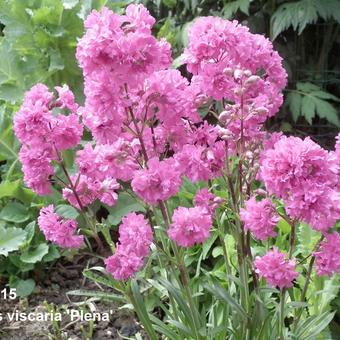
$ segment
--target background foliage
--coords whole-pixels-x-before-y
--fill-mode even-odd
[[[164,37],[172,44],[176,58],[187,42],[187,31],[195,17],[202,15],[215,15],[230,19],[236,19],[247,25],[252,32],[264,34],[272,39],[284,60],[289,76],[289,84],[285,94],[285,102],[279,114],[268,123],[270,128],[302,135],[311,135],[324,146],[331,146],[339,128],[340,86],[340,38],[339,34],[340,20],[340,0],[303,0],[293,1],[271,0],[239,0],[235,1],[219,0],[146,0],[142,1],[74,0],[3,0],[0,4],[0,164],[0,276],[17,288],[21,296],[29,295],[34,290],[35,282],[41,275],[41,269],[57,260],[62,254],[58,248],[47,244],[35,225],[38,209],[50,202],[59,202],[58,211],[68,217],[75,213],[71,208],[63,205],[63,200],[56,191],[51,198],[40,198],[24,187],[18,159],[19,145],[12,133],[12,117],[20,105],[24,92],[36,82],[42,82],[51,87],[67,82],[76,94],[78,101],[82,103],[82,78],[74,56],[77,39],[83,32],[83,20],[93,8],[98,9],[104,5],[121,12],[130,2],[140,2],[147,6],[153,15],[158,19],[155,32],[158,37]],[[209,251],[216,261],[211,275],[218,279],[220,272],[222,249],[213,246],[216,235],[203,248],[201,252],[193,252],[191,259],[200,271],[201,262],[207,258]],[[330,301],[336,304],[340,299],[334,300],[338,290],[337,284],[329,280],[326,289],[314,297],[315,314],[327,311]],[[123,196],[120,203],[113,208],[108,218],[109,223],[115,225],[126,212],[141,209],[138,204]],[[313,236],[302,228],[298,238],[301,252],[307,250]],[[185,187],[177,199],[185,200],[193,196],[192,188]],[[315,278],[308,294],[320,290],[324,283]],[[284,224],[277,242],[288,242]],[[233,249],[232,240],[225,239],[229,251]],[[175,59],[174,66],[179,68],[182,61]],[[146,308],[151,310],[154,302],[152,298]],[[144,283],[151,289],[153,282]],[[153,287],[156,292],[161,287]],[[165,294],[161,289],[157,294]]]

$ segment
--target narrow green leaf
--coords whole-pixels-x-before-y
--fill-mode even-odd
[[[142,296],[141,296],[137,282],[134,278],[131,282],[131,288],[134,301],[134,305],[136,312],[144,327],[147,333],[151,340],[156,340],[159,338],[158,337],[154,330],[143,300]]]
[[[220,286],[216,284],[211,286],[209,285],[205,285],[205,288],[213,295],[218,299],[223,301],[225,302],[232,307],[232,310],[236,311],[239,315],[241,318],[245,319],[249,318],[246,312],[240,304],[224,289]]]
[[[126,303],[126,298],[123,296],[117,294],[104,292],[100,291],[79,290],[78,290],[75,290],[67,292],[67,295],[80,296],[90,297],[94,297],[99,299],[106,300],[122,302]]]

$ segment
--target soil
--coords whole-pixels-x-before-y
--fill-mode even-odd
[[[40,277],[35,290],[28,298],[11,300],[5,300],[1,299],[0,312],[4,316],[0,320],[0,340],[38,340],[42,339],[65,340],[81,340],[94,339],[99,340],[133,338],[135,334],[139,332],[143,339],[148,339],[144,335],[132,312],[125,309],[120,309],[114,302],[96,301],[90,298],[66,295],[70,290],[82,289],[99,291],[103,288],[83,277],[82,270],[87,266],[103,265],[97,260],[83,255],[69,263],[64,259],[56,264]],[[46,303],[62,314],[60,322],[55,322],[58,326],[53,326],[52,319],[40,321],[24,321],[8,320],[7,313],[19,312],[40,314],[50,312],[46,307]],[[71,320],[71,310],[90,312],[94,312],[98,315],[105,315],[102,319],[93,321],[94,326],[92,336],[88,336],[91,322],[74,318]],[[0,283],[0,290],[4,289],[4,283]],[[104,291],[110,291],[106,287]],[[81,328],[86,329],[84,333]]]

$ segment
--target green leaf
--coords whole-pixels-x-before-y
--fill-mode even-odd
[[[9,252],[15,251],[19,249],[19,248],[25,240],[26,238],[27,232],[19,228],[15,228],[15,227],[5,229],[4,227],[0,226],[0,255],[2,255],[7,256]]]
[[[159,338],[158,337],[154,330],[143,300],[142,296],[140,293],[138,285],[136,280],[133,279],[131,282],[131,288],[134,302],[133,304],[136,312],[148,335],[151,340],[156,340]]]
[[[47,253],[48,253],[49,247],[47,244],[43,243],[41,244],[39,244],[39,246],[33,250],[29,250],[25,252],[20,256],[20,260],[23,262],[28,263],[33,263],[40,262]]]
[[[336,109],[328,100],[336,101],[340,101],[340,99],[333,95],[329,93],[324,91],[318,86],[309,82],[297,82],[297,91],[292,90],[287,96],[287,104],[288,104],[293,116],[293,119],[296,121],[299,116],[304,116],[309,124],[312,124],[312,121],[315,116],[316,115],[324,119],[338,127],[340,127],[340,122],[339,115]]]
[[[213,295],[218,299],[223,301],[232,307],[232,311],[233,310],[238,313],[241,318],[245,319],[249,318],[246,312],[242,306],[229,294],[229,292],[220,286],[216,284],[214,285],[205,285],[205,288]]]
[[[11,285],[12,288],[16,288],[16,292],[19,297],[25,297],[30,295],[33,291],[35,287],[35,281],[32,279],[28,279],[26,280],[19,280],[15,282],[15,283]]]
[[[59,50],[57,49],[53,49],[49,51],[50,57],[50,62],[48,70],[49,72],[53,72],[61,70],[63,70],[65,66],[64,63],[62,56]]]
[[[79,212],[73,207],[69,205],[61,204],[63,205],[60,205],[56,206],[55,211],[57,214],[67,219],[75,219],[79,216]]]
[[[291,227],[289,223],[286,220],[282,219],[278,222],[277,226],[281,231],[282,233],[286,234],[290,232],[291,231]]]
[[[232,18],[239,10],[244,13],[244,14],[249,15],[249,11],[250,3],[252,0],[239,0],[235,1],[227,2],[224,6],[222,12],[223,10],[223,17],[224,17],[228,19]]]
[[[114,207],[108,207],[107,209],[109,210],[110,214],[108,217],[109,224],[116,225],[121,221],[122,217],[131,212],[144,212],[145,210],[141,203],[126,193],[120,193],[117,202]]]
[[[126,298],[124,296],[106,292],[98,291],[78,290],[75,290],[67,292],[67,295],[79,296],[92,297],[105,300],[122,302],[126,302]]]
[[[294,121],[295,122],[297,121],[299,116],[300,116],[301,106],[301,95],[297,93],[291,92],[292,93],[288,93],[287,98],[288,99],[286,99]]]
[[[298,248],[298,249],[301,253],[303,257],[309,256],[316,244],[320,238],[320,234],[309,227],[307,224],[302,223],[298,226],[297,230]]]
[[[50,245],[49,248],[48,252],[43,258],[43,262],[49,262],[53,261],[57,259],[61,256],[59,251],[57,247],[54,245]]]
[[[164,5],[169,8],[174,8],[176,6],[177,2],[177,0],[163,0]]]
[[[25,228],[25,230],[27,233],[25,244],[25,245],[29,245],[31,242],[34,236],[35,232],[35,227],[36,223],[35,221],[31,221]]]
[[[313,100],[308,96],[304,96],[301,103],[301,111],[303,115],[306,119],[309,124],[312,125],[312,121],[315,116],[315,104]]]
[[[316,112],[320,118],[324,118],[331,123],[338,127],[340,127],[340,122],[338,113],[334,106],[330,104],[330,103],[326,101],[315,97],[313,100],[314,104],[315,102]],[[314,92],[310,94],[314,96]]]
[[[271,22],[272,30],[271,39],[274,40],[276,39],[278,35],[287,29],[291,26],[293,26],[293,29],[298,31],[300,35],[307,25],[313,23],[318,19],[318,15],[317,10],[315,6],[311,0],[306,0],[294,1],[296,2],[286,3],[282,4],[274,13],[271,18]]]
[[[68,10],[74,8],[79,2],[79,0],[62,0],[62,2],[64,9]]]
[[[23,205],[19,203],[15,202],[10,202],[1,210],[0,215],[0,219],[10,222],[17,223],[21,223],[27,221],[30,217],[30,215],[27,208]]]
[[[302,339],[311,340],[316,338],[329,324],[333,319],[335,314],[335,312],[331,313],[326,312],[316,316],[312,316],[307,319],[301,323],[302,322],[300,322],[295,334],[296,339]]]
[[[18,180],[13,182],[7,181],[0,183],[0,199],[6,197],[10,197],[15,198],[21,201],[26,204],[29,204],[32,200],[35,194],[30,190],[25,188],[23,188],[21,180]]]

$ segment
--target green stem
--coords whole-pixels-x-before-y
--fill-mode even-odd
[[[284,330],[285,324],[284,326],[285,312],[284,314],[285,308],[285,297],[286,289],[284,288],[282,288],[280,292],[280,306],[279,331],[279,336],[280,340],[284,340]]]
[[[310,281],[312,270],[315,261],[315,257],[313,256],[312,256],[311,260],[310,260],[306,276],[306,280],[304,285],[303,290],[301,294],[301,297],[300,301],[303,302],[305,301],[306,295]],[[295,331],[299,321],[301,317],[303,312],[303,308],[301,308],[298,313],[294,321],[292,329]]]

